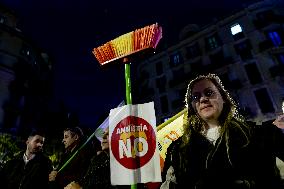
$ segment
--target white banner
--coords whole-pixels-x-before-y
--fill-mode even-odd
[[[113,109],[110,111],[109,122],[110,157],[111,177],[111,181],[112,185],[130,185],[138,183],[157,182],[161,182],[160,156],[157,147],[157,141],[156,120],[154,106],[154,102],[135,105],[126,105],[122,107]]]

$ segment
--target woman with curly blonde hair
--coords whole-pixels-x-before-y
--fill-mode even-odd
[[[225,89],[219,77],[213,74],[199,76],[191,81],[188,86],[185,102],[186,100],[187,113],[184,120],[184,133],[182,137],[172,143],[168,149],[162,178],[166,178],[165,174],[169,168],[173,169],[176,179],[175,183],[169,184],[170,188],[181,188],[185,186],[190,189],[202,189],[223,188],[234,189],[281,188],[280,178],[276,168],[275,159],[277,157],[284,160],[284,135],[281,130],[273,125],[266,125],[258,126],[245,120],[237,111],[237,105]]]

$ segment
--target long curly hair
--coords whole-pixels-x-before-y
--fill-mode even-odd
[[[192,104],[192,96],[191,98],[193,88],[196,83],[202,80],[208,80],[212,82],[216,87],[220,93],[223,99],[224,103],[223,109],[218,119],[220,126],[220,135],[221,139],[216,145],[218,146],[223,139],[225,139],[226,146],[227,150],[227,154],[230,162],[229,147],[229,127],[233,127],[237,129],[242,133],[245,140],[243,146],[248,145],[249,141],[250,132],[249,131],[249,127],[244,120],[242,116],[238,113],[237,109],[237,105],[224,87],[219,77],[215,74],[210,73],[207,75],[201,75],[197,77],[189,82],[185,99],[187,110],[186,114],[184,117],[183,128],[184,134],[182,138],[182,146],[186,146],[190,141],[190,137],[193,131],[203,134],[205,133],[206,129],[205,130],[206,123],[196,112]]]

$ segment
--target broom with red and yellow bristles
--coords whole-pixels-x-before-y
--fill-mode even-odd
[[[100,64],[103,65],[110,62],[123,58],[130,56],[140,51],[142,51],[150,48],[155,49],[158,43],[162,37],[162,28],[156,23],[133,31],[120,36],[98,47],[93,49],[93,53]]]
[[[118,60],[122,60],[123,63],[125,63],[125,71],[126,93],[126,100],[127,104],[132,104],[131,88],[130,71],[130,59],[134,59],[134,55],[141,54],[149,49],[156,49],[158,43],[162,37],[162,28],[156,23],[133,31],[120,36],[98,47],[93,49],[93,53],[100,64],[103,65]],[[137,185],[131,185],[131,189],[137,189]]]
[[[134,31],[128,33],[120,36],[98,47],[93,49],[93,53],[101,65],[104,65],[115,60],[122,59],[125,64],[125,70],[126,92],[126,100],[127,104],[132,104],[131,92],[130,71],[130,63],[128,58],[133,55],[148,49],[156,49],[158,43],[162,37],[162,28],[156,23]],[[74,158],[78,154],[80,150],[84,148],[89,141],[95,136],[95,131],[79,149],[75,151],[72,155],[57,172],[61,172]],[[136,185],[131,185],[131,189],[136,189]]]

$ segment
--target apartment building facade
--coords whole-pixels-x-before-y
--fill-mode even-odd
[[[49,86],[51,69],[51,63],[47,54],[42,52],[31,40],[24,36],[22,32],[17,27],[17,17],[15,13],[4,6],[0,5],[0,130],[8,131],[18,129],[19,127],[32,124],[31,122],[41,110],[46,96],[50,95],[50,90]]]
[[[216,21],[206,27],[200,28],[196,25],[188,25],[180,34],[181,39],[179,43],[163,51],[158,53],[142,62],[137,69],[137,87],[136,92],[138,97],[137,102],[142,103],[154,100],[157,120],[157,124],[164,122],[166,119],[174,115],[183,109],[185,104],[184,99],[186,92],[188,82],[199,74],[215,73],[220,76],[224,85],[238,103],[240,113],[252,121],[257,122],[269,121],[273,119],[282,112],[282,103],[284,99],[284,15],[283,2],[279,1],[266,1],[266,0],[251,5],[221,20]]]

